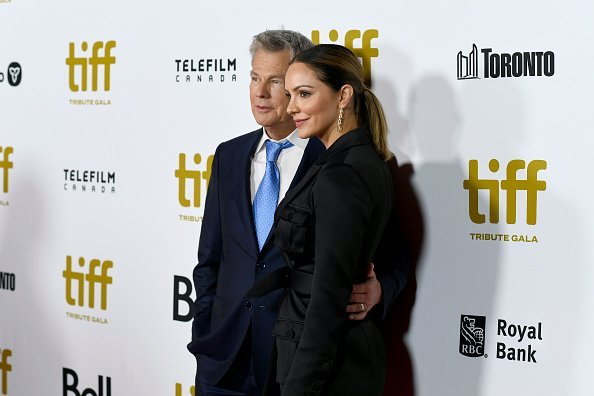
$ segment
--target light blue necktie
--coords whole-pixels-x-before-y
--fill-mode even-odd
[[[261,250],[267,238],[272,226],[274,219],[274,215],[278,202],[280,187],[280,173],[278,168],[276,162],[281,150],[292,146],[293,144],[288,141],[281,143],[277,143],[266,139],[266,164],[265,173],[256,193],[253,204],[254,219],[259,248]]]

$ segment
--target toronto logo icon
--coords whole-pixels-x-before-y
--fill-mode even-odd
[[[481,48],[480,52],[482,55],[482,74],[479,68],[479,50],[474,43],[468,55],[460,50],[457,55],[457,80],[463,80],[496,78],[521,77],[538,77],[543,76],[550,77],[554,75],[555,71],[555,55],[553,51],[517,51],[512,53],[500,52],[502,53],[494,52],[492,48]]]

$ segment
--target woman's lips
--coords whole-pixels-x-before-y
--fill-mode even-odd
[[[308,120],[306,119],[295,119],[294,121],[297,128],[298,128],[302,125]]]

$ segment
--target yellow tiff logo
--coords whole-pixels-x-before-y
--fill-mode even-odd
[[[107,310],[107,286],[113,283],[113,278],[107,274],[109,269],[113,268],[113,261],[102,261],[98,259],[93,259],[89,261],[88,270],[85,271],[85,260],[82,256],[78,260],[78,266],[84,269],[80,272],[72,270],[72,256],[66,256],[66,268],[63,272],[63,277],[65,278],[66,300],[69,305],[75,305],[84,306],[86,299],[89,308],[95,308],[95,285],[100,284],[100,306],[101,310]],[[85,300],[85,283],[87,286],[87,297]],[[73,289],[76,289],[77,293],[73,296]],[[99,267],[101,270],[100,274],[96,273]],[[75,282],[76,286],[72,287]]]
[[[6,193],[8,192],[9,180],[8,176],[9,170],[14,167],[14,163],[9,160],[9,156],[14,153],[13,147],[4,147],[4,148],[0,146],[0,153],[2,153],[2,158],[0,161],[0,168],[2,169],[3,187],[2,191]]]
[[[345,33],[343,45],[351,50],[357,57],[361,59],[364,75],[365,84],[369,87],[371,87],[371,58],[378,57],[379,53],[378,48],[372,47],[371,40],[379,37],[379,31],[375,29],[364,30],[363,34],[360,30],[350,30]],[[320,44],[320,30],[313,30],[311,34],[311,38],[314,44]],[[339,38],[339,34],[337,30],[330,30],[328,37],[332,43],[336,43]],[[359,46],[354,42],[359,39],[361,39]]]
[[[182,384],[178,383],[176,383],[175,386],[175,396],[181,396],[183,395]],[[192,396],[196,396],[195,391],[195,386],[190,386],[189,390],[189,394]]]
[[[202,182],[204,181],[207,190],[212,170],[212,163],[215,155],[209,155],[206,162],[206,171],[194,170],[186,169],[186,153],[180,153],[178,169],[175,170],[175,176],[178,180],[178,197],[180,205],[184,207],[200,207],[201,201]],[[193,161],[195,165],[200,165],[202,161],[202,156],[196,152],[193,157]],[[193,184],[193,188],[189,199],[187,196],[186,191],[187,182],[189,181]]]
[[[83,91],[87,91],[88,73],[88,65],[91,65],[91,91],[98,91],[99,66],[103,66],[103,91],[110,91],[111,69],[111,65],[116,64],[116,57],[111,55],[111,50],[116,47],[116,42],[112,40],[105,43],[101,41],[95,42],[92,47],[92,54],[89,58],[84,56],[80,57],[75,56],[75,43],[69,42],[69,55],[66,59],[66,65],[68,65],[69,75],[69,89],[74,92]],[[82,52],[86,52],[89,46],[87,42],[83,41],[81,45]],[[77,78],[77,70],[81,74]],[[80,86],[77,82],[80,82]]]
[[[12,369],[12,365],[8,363],[8,358],[12,356],[12,351],[9,349],[0,349],[0,367],[1,377],[1,395],[8,395],[8,374]]]
[[[463,183],[463,188],[469,192],[469,217],[475,224],[484,224],[487,217],[479,211],[479,190],[489,190],[489,223],[499,224],[499,218],[500,188],[505,191],[507,205],[506,220],[507,224],[515,224],[517,211],[517,191],[526,191],[526,224],[535,225],[537,221],[537,192],[546,190],[546,182],[538,179],[538,172],[547,169],[547,163],[543,160],[534,160],[528,163],[527,169],[525,160],[516,159],[509,162],[506,168],[506,179],[500,181],[496,179],[479,179],[478,160],[469,160],[469,177]],[[495,159],[490,159],[489,164],[489,169],[493,174],[499,170],[501,164]],[[526,169],[526,179],[518,179],[517,171]]]

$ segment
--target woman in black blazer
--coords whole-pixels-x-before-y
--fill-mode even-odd
[[[269,382],[279,386],[283,396],[296,395],[381,395],[385,378],[385,352],[381,334],[370,316],[364,321],[349,321],[345,311],[354,283],[365,281],[367,264],[371,261],[392,208],[393,186],[385,160],[393,155],[387,150],[385,117],[378,99],[363,83],[363,71],[358,60],[349,49],[337,45],[318,45],[298,55],[288,69],[285,85],[290,101],[287,112],[294,118],[300,138],[319,138],[327,149],[300,182],[286,196],[277,209],[275,219],[276,228],[275,243],[285,252],[289,265],[288,285],[274,330],[275,348]]]

